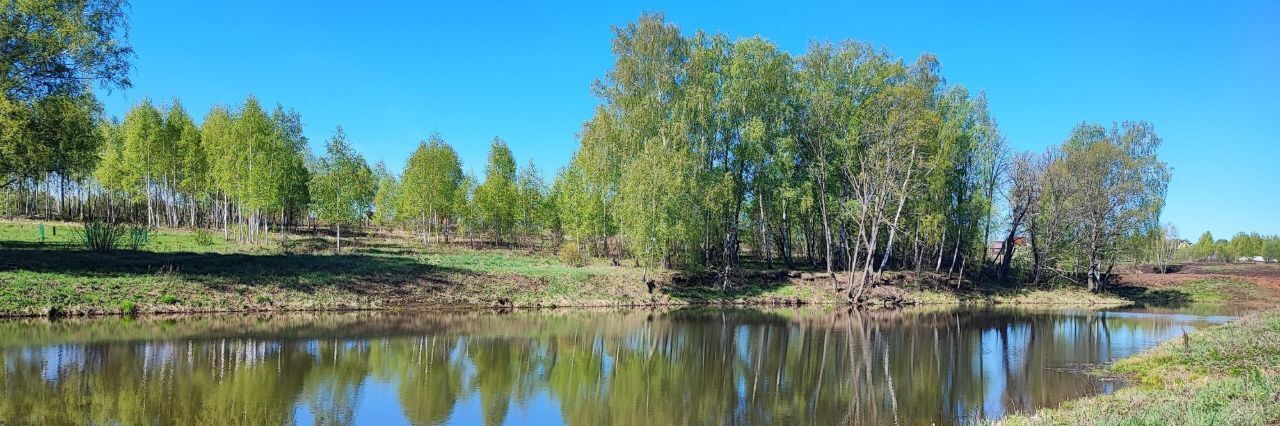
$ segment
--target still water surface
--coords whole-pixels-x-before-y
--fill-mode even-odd
[[[1232,312],[1215,309],[1133,309],[1110,311],[959,308],[861,312],[840,309],[736,310],[695,308],[674,310],[361,313],[190,316],[136,319],[0,320],[0,424],[805,424],[947,424],[1055,405],[1067,399],[1113,390],[1122,385],[1085,374],[1081,370],[1139,352],[1187,331],[1230,320]]]

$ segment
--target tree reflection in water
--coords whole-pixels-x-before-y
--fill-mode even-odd
[[[953,423],[977,416],[997,417],[1111,389],[1114,384],[1082,373],[1082,367],[1129,355],[1223,317],[1078,311],[1029,311],[1004,308],[958,308],[891,311],[863,311],[835,309],[766,310],[688,308],[652,311],[560,311],[314,314],[247,316],[193,316],[149,319],[13,320],[0,322],[0,382],[0,419],[13,423],[66,424],[236,424],[467,423],[670,424]]]

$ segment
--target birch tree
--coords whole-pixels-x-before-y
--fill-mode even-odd
[[[364,221],[370,211],[375,189],[373,174],[364,159],[352,149],[343,130],[340,126],[326,144],[325,154],[317,160],[311,183],[310,191],[314,201],[314,207],[318,218],[334,226],[337,241],[335,252],[341,255],[342,233],[342,225],[354,226]]]

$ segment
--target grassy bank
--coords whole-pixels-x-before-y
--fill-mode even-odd
[[[1102,372],[1131,378],[1136,384],[1113,393],[1069,402],[1058,408],[1040,411],[1030,415],[1010,417],[998,423],[1006,425],[1083,424],[1109,425],[1134,424],[1259,425],[1280,423],[1280,309],[1254,314],[1235,322],[1194,332],[1181,339],[1169,342],[1148,353],[1119,361]]]
[[[325,235],[291,234],[283,255],[281,245],[252,246],[226,243],[220,234],[165,230],[153,232],[147,245],[141,251],[90,252],[78,248],[77,226],[70,224],[46,225],[45,239],[41,240],[34,223],[0,222],[0,315],[78,314],[371,309],[476,306],[590,306],[673,305],[700,303],[749,304],[842,304],[843,297],[822,286],[788,282],[754,282],[726,289],[699,283],[674,284],[672,272],[649,275],[640,268],[611,265],[602,260],[583,267],[567,266],[552,256],[521,249],[474,249],[458,245],[423,249],[411,238],[380,236],[343,239],[344,255],[332,255],[333,239]],[[645,284],[646,278],[656,278],[660,284],[653,291]]]
[[[282,245],[276,235],[268,245],[245,245],[226,242],[218,231],[155,230],[141,251],[91,252],[80,249],[78,224],[46,224],[42,240],[34,222],[0,222],[0,315],[86,314],[371,309],[477,306],[611,306],[713,304],[847,304],[844,290],[831,287],[830,280],[784,271],[748,271],[729,288],[721,289],[713,275],[647,271],[628,265],[616,266],[603,259],[582,267],[567,266],[549,254],[523,249],[473,249],[464,245],[422,247],[412,236],[380,234],[343,239],[344,255],[332,255],[333,237],[319,233],[292,233]],[[956,290],[941,274],[914,275],[892,272],[885,275],[890,285],[873,288],[867,293],[869,305],[993,303],[1039,305],[1112,306],[1132,303],[1129,298],[1113,294],[1094,294],[1075,287],[1028,289],[965,285]],[[651,290],[646,281],[657,284]]]

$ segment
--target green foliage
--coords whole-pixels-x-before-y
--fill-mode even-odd
[[[373,222],[379,225],[388,225],[396,223],[399,219],[399,210],[398,201],[401,195],[401,184],[397,177],[387,171],[384,165],[380,160],[374,168],[374,174],[378,185],[373,200]]]
[[[458,199],[461,185],[464,178],[459,158],[453,148],[447,144],[439,134],[433,134],[428,140],[421,143],[408,160],[402,174],[402,190],[398,195],[398,208],[403,220],[418,226],[425,245],[427,235],[433,227],[441,227],[448,237],[449,224],[454,222],[459,212]]]
[[[516,182],[516,164],[513,154],[502,139],[495,137],[491,144],[484,180],[475,190],[474,201],[478,216],[478,224],[480,229],[491,234],[494,241],[499,243],[513,240],[516,222],[516,211],[520,197]]]
[[[136,304],[132,301],[125,301],[121,302],[118,308],[121,314],[132,316],[138,314],[138,308]]]
[[[211,233],[204,229],[197,229],[192,232],[194,242],[201,246],[209,246],[213,245],[213,237]]]
[[[124,241],[125,245],[131,250],[136,251],[140,250],[149,243],[150,229],[147,225],[132,225],[127,227],[126,239]]]
[[[1033,251],[1037,278],[1046,269],[1058,270],[1060,275],[1086,282],[1092,291],[1104,286],[1110,270],[1126,252],[1137,258],[1146,247],[1157,247],[1156,253],[1164,253],[1161,257],[1168,258],[1177,242],[1176,231],[1160,229],[1159,216],[1163,206],[1170,175],[1169,167],[1159,159],[1156,152],[1161,142],[1150,124],[1128,122],[1108,128],[1092,124],[1080,124],[1058,150],[1050,150],[1036,166],[1038,172],[1026,174],[1037,181],[1029,184],[1036,189],[1031,202],[1028,227],[1033,239]],[[1157,262],[1167,264],[1167,259]]]
[[[8,1],[0,5],[0,33],[5,47],[0,52],[0,189],[19,178],[38,176],[48,173],[86,173],[92,169],[98,144],[96,128],[98,104],[91,91],[95,83],[104,88],[124,88],[130,85],[128,75],[132,50],[127,40],[126,3],[121,1],[65,2],[46,0]]]
[[[313,195],[315,209],[319,218],[329,223],[350,225],[361,223],[370,211],[376,189],[372,171],[363,158],[352,149],[343,131],[340,126],[327,144],[325,155],[317,161],[311,182],[310,190]]]
[[[580,267],[585,266],[588,262],[588,256],[580,251],[578,244],[573,242],[567,242],[561,246],[557,254],[559,259],[563,264],[576,267]]]
[[[80,236],[85,248],[91,251],[102,252],[113,250],[120,244],[121,240],[125,235],[126,231],[125,227],[115,223],[96,220],[91,220],[83,223],[83,227]]]
[[[1192,246],[1190,251],[1193,258],[1198,261],[1221,262],[1236,262],[1243,258],[1253,262],[1258,256],[1268,263],[1280,258],[1280,236],[1275,235],[1265,236],[1255,232],[1251,233],[1240,232],[1233,236],[1231,240],[1215,240],[1211,232],[1205,232]]]
[[[516,177],[515,221],[519,234],[527,236],[534,236],[543,235],[552,225],[554,207],[548,197],[545,181],[531,160],[525,167],[520,170]]]
[[[796,58],[760,37],[731,42],[725,35],[700,33],[687,38],[660,14],[646,14],[637,22],[615,29],[615,64],[594,90],[602,104],[582,129],[580,149],[551,186],[550,197],[556,207],[553,219],[568,234],[598,250],[608,250],[612,238],[643,263],[697,267],[708,263],[729,269],[737,263],[745,238],[755,255],[770,262],[776,254],[789,264],[800,252],[835,269],[871,269],[894,254],[915,261],[915,247],[933,246],[921,252],[949,253],[952,244],[961,256],[946,258],[954,269],[981,249],[981,227],[990,225],[1004,147],[982,97],[971,98],[962,87],[944,85],[935,57],[926,54],[911,67],[889,54],[861,43],[817,44]],[[851,254],[860,252],[867,264],[853,265]],[[903,244],[907,235],[919,238],[918,244]]]
[[[66,176],[81,176],[92,171],[97,162],[96,154],[102,142],[97,128],[100,107],[92,96],[87,94],[78,96],[55,95],[41,98],[33,102],[25,116],[25,128],[17,129],[16,140],[9,141],[15,146],[4,147],[5,141],[0,140],[0,152],[11,157],[7,160],[0,160],[0,168],[5,162],[14,161],[13,171],[20,175],[33,176],[43,173],[57,173]]]

